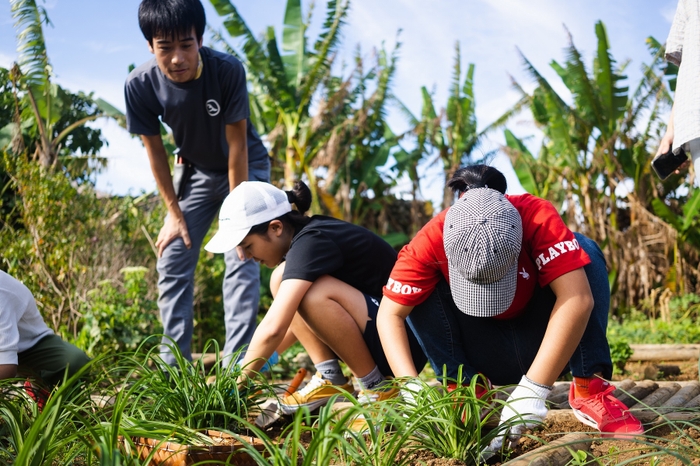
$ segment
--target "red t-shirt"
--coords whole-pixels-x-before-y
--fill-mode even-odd
[[[563,221],[554,207],[550,202],[529,194],[522,195],[505,195],[521,215],[523,230],[522,247],[518,263],[518,272],[516,293],[510,307],[495,318],[504,319],[512,318],[520,314],[532,297],[537,284],[544,287],[560,276],[589,264],[590,259]],[[448,208],[445,209],[422,228],[410,243],[402,248],[387,284],[383,290],[384,295],[400,305],[415,306],[423,302],[435,288],[442,276],[449,282],[448,264],[443,243],[443,227]]]

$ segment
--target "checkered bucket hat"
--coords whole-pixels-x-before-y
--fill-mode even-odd
[[[498,191],[486,187],[468,190],[449,210],[445,219],[443,234],[444,246],[448,261],[450,287],[455,304],[465,314],[478,317],[492,317],[503,313],[510,307],[515,295],[517,281],[518,259],[521,250],[522,236],[522,223],[520,215],[513,205]]]

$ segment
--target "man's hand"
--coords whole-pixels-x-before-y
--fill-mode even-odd
[[[671,150],[674,138],[674,133],[673,128],[668,128],[665,134],[661,140],[659,147],[656,154],[654,158],[658,157],[659,155],[667,152]]]
[[[158,258],[162,257],[164,249],[174,240],[179,237],[181,238],[188,249],[191,248],[191,242],[188,231],[187,225],[183,217],[177,217],[169,215],[160,231],[155,244],[158,249]]]
[[[512,448],[525,430],[533,427],[542,422],[548,411],[545,404],[546,398],[553,388],[538,384],[523,376],[520,382],[507,400],[503,408],[500,419],[499,428],[506,424],[512,424],[508,431],[493,440],[488,450],[495,452],[502,448],[505,436],[507,433],[508,446]]]
[[[0,364],[0,380],[8,379],[17,377],[17,364]]]

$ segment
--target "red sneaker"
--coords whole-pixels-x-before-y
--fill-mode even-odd
[[[487,416],[494,406],[493,403],[493,395],[492,386],[490,382],[487,378],[483,377],[481,381],[475,385],[475,395],[477,399],[485,401],[486,405],[481,410],[481,419],[483,420]],[[461,386],[454,382],[448,382],[447,387],[447,392],[450,393],[456,390],[456,389]],[[462,416],[462,422],[466,422],[466,412],[464,412]],[[460,409],[464,406],[460,403],[456,409]]]
[[[487,393],[492,394],[488,391],[492,390],[492,386],[489,380],[485,378],[487,386],[481,383],[477,383],[475,387],[475,394],[478,399],[482,399]],[[448,382],[447,389],[448,393],[452,392],[458,388],[458,384],[454,382]],[[466,385],[460,385],[461,387]]]
[[[42,411],[50,394],[47,390],[36,386],[28,379],[24,383],[24,388],[27,393],[37,404],[39,412]]]
[[[569,402],[577,419],[585,424],[597,429],[605,436],[630,440],[636,435],[644,434],[644,430],[641,423],[629,410],[625,405],[611,394],[616,388],[604,380],[596,377],[591,379],[589,383],[589,396],[585,398],[575,398],[574,383],[570,385]]]

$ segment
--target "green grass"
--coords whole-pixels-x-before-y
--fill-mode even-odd
[[[629,344],[685,344],[696,343],[700,341],[700,296],[689,294],[671,299],[668,306],[669,311],[668,316],[662,317],[656,306],[652,309],[648,309],[644,312],[636,309],[632,309],[623,315],[609,320],[607,337],[611,340],[620,340],[625,341]]]

